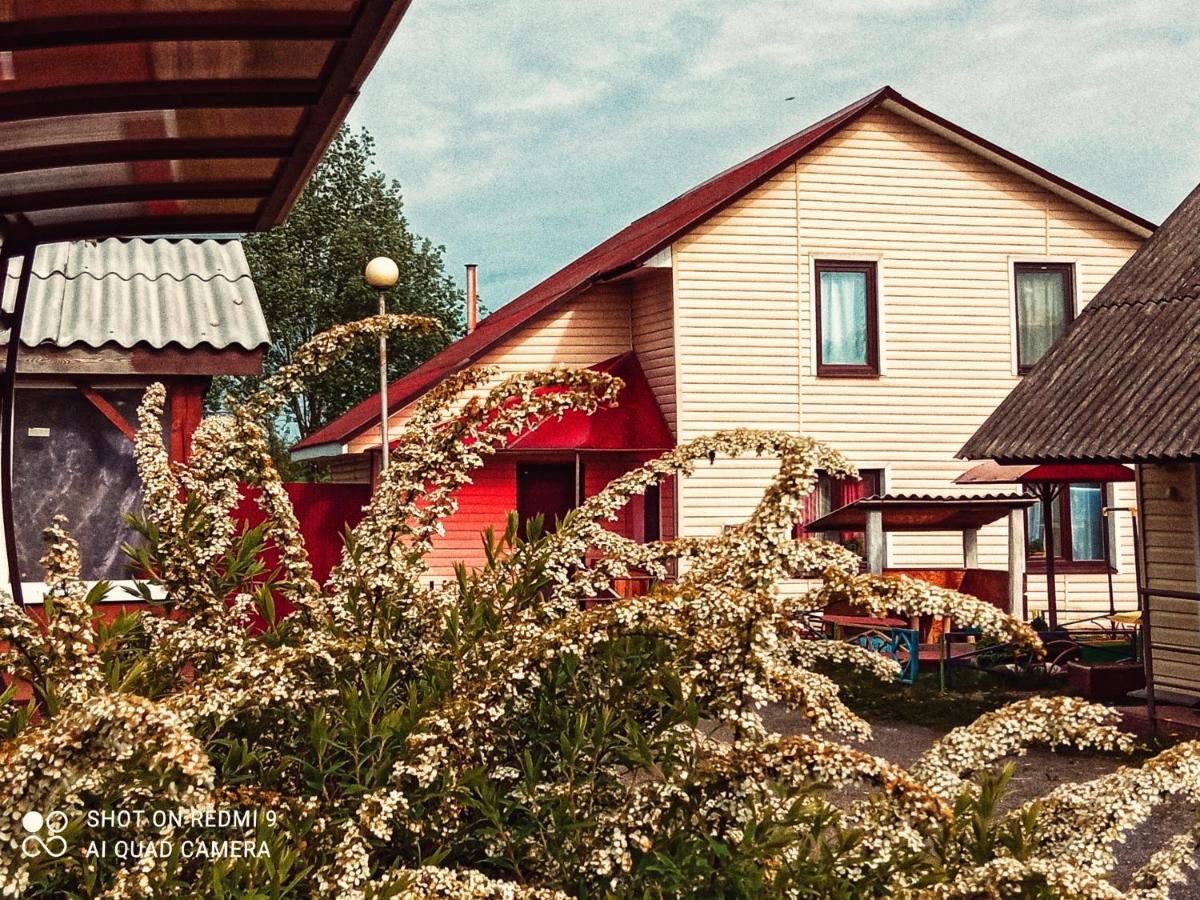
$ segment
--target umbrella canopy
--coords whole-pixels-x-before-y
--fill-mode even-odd
[[[1061,463],[1034,465],[1002,465],[993,461],[987,461],[969,469],[955,480],[955,484],[1048,484],[1111,482],[1129,482],[1135,479],[1135,471],[1125,466],[1114,463]]]

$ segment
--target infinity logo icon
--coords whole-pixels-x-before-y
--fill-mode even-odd
[[[63,811],[54,810],[45,815],[34,810],[25,813],[21,820],[22,826],[29,833],[22,843],[22,853],[26,858],[37,857],[43,853],[53,858],[62,857],[67,851],[67,841],[60,834],[66,829],[69,819]],[[49,833],[45,839],[41,835],[43,828]]]

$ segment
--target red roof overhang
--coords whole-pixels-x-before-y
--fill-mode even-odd
[[[267,229],[282,221],[343,119],[364,80],[406,10],[407,0],[11,0],[0,5],[0,218],[6,234],[27,234],[39,243],[95,237],[248,232]]]
[[[522,434],[509,444],[508,450],[531,451],[596,451],[600,450],[662,452],[674,446],[673,438],[635,353],[631,351],[590,367],[594,371],[604,372],[620,378],[624,383],[615,405],[602,407],[590,416],[578,410],[567,411],[560,419],[548,420],[532,431]]]
[[[624,382],[614,405],[602,405],[590,415],[578,410],[569,410],[560,418],[549,418],[534,429],[520,433],[508,441],[505,450],[531,452],[564,451],[581,452],[586,451],[663,452],[676,445],[635,353],[630,351],[589,367],[589,370],[611,374]],[[547,386],[534,391],[538,395],[564,391],[563,387]],[[399,444],[398,440],[389,444],[395,449]]]

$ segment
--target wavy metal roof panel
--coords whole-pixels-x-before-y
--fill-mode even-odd
[[[254,349],[270,342],[268,330],[242,247],[239,241],[145,240],[111,240],[65,243],[42,246],[35,259],[21,336],[23,346],[117,345],[126,349],[141,345],[160,349],[167,346]],[[9,289],[5,311],[9,313],[16,291]],[[15,260],[9,271],[9,281],[15,281]]]

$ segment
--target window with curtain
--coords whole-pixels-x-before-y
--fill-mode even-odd
[[[1065,331],[1074,314],[1073,266],[1069,264],[1049,264],[1019,263],[1014,266],[1015,283],[1018,371],[1023,374],[1028,371],[1038,362]]]
[[[816,265],[817,321],[817,374],[821,376],[838,375],[849,376],[878,375],[878,359],[876,264],[869,262],[817,261]]]
[[[839,532],[817,533],[808,532],[803,525],[866,496],[877,495],[883,492],[883,469],[859,469],[860,479],[836,478],[823,472],[818,474],[818,480],[812,492],[805,497],[801,521],[796,527],[794,536],[800,539],[822,539],[839,543],[858,553],[863,553],[863,534],[859,532]]]
[[[1099,482],[1064,485],[1052,506],[1052,523],[1056,561],[1085,568],[1103,569],[1105,555],[1103,529],[1107,526],[1102,511],[1107,501],[1107,486]],[[1027,515],[1027,556],[1031,562],[1044,562],[1046,549],[1044,537],[1042,504],[1030,507]]]

